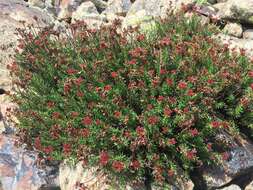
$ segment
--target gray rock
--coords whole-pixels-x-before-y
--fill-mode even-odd
[[[28,2],[30,5],[38,7],[43,9],[44,7],[45,9],[45,1],[43,0],[29,0]]]
[[[251,0],[240,0],[240,2],[237,1],[239,0],[228,0],[228,1],[221,3],[215,4],[214,7],[218,9],[218,15],[223,19],[231,20],[235,20],[240,22],[243,23],[247,23],[252,24],[253,22],[253,1]]]
[[[244,175],[247,175],[247,172],[249,172],[253,166],[253,146],[247,138],[241,136],[233,137],[227,133],[225,132],[224,132],[216,136],[216,142],[220,141],[225,142],[230,145],[231,145],[232,149],[229,152],[229,159],[227,160],[222,160],[218,167],[210,167],[204,166],[204,168],[202,168],[203,176],[205,180],[208,187],[219,187],[225,185],[236,177]]]
[[[243,33],[242,25],[237,23],[229,23],[224,27],[223,31],[229,35],[240,38],[241,36],[242,38],[242,31]]]
[[[104,18],[100,15],[99,14],[95,6],[92,2],[88,1],[89,2],[85,2],[80,5],[74,13],[73,11],[72,18],[72,23],[73,23],[77,20],[81,20],[86,22],[88,26],[89,27],[94,28],[98,28],[103,22]]]
[[[249,39],[253,40],[253,29],[248,29],[244,31],[243,34],[243,38],[245,39]]]
[[[230,186],[220,189],[223,190],[241,190],[241,188],[239,186],[235,185],[230,185]]]
[[[122,15],[127,13],[129,10],[132,4],[130,0],[109,0],[108,2],[108,6],[106,10],[102,13],[109,14],[118,14]]]
[[[217,0],[208,0],[208,3],[213,4],[217,3]]]

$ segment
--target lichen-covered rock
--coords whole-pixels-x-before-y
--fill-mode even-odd
[[[241,190],[241,188],[239,186],[235,185],[230,185],[230,186],[222,188],[221,190]]]
[[[108,6],[104,12],[102,13],[107,14],[117,14],[122,15],[126,14],[129,10],[132,4],[130,0],[109,0],[108,2]]]
[[[244,39],[248,39],[253,40],[253,29],[248,29],[243,32],[243,37]]]
[[[45,0],[28,0],[28,2],[30,5],[38,7],[43,9],[44,7],[45,9]]]
[[[229,35],[240,38],[241,36],[242,38],[242,31],[243,33],[242,25],[237,23],[229,23],[224,27],[223,31]]]
[[[228,160],[222,160],[218,167],[208,167],[204,166],[202,169],[203,176],[206,183],[208,187],[219,187],[226,184],[232,180],[236,177],[243,175],[247,175],[248,172],[252,172],[253,164],[253,146],[250,142],[246,137],[239,136],[235,137],[230,136],[228,133],[224,132],[217,136],[217,142],[220,141],[225,142],[231,146],[231,150],[229,152],[229,156]]]
[[[72,15],[72,23],[73,23],[78,20],[81,20],[86,22],[88,26],[89,27],[94,28],[98,28],[103,22],[104,18],[100,15],[99,14],[95,6],[92,2],[89,1],[87,2],[82,3]]]
[[[215,4],[214,7],[218,9],[218,13],[221,18],[224,19],[232,20],[236,20],[242,23],[246,23],[253,24],[253,1],[251,0],[239,0],[241,1],[235,0],[228,0],[228,1],[221,3]]]
[[[47,174],[43,171],[37,168],[36,163],[36,159],[37,155],[34,152],[26,151],[22,148],[17,148],[15,145],[15,138],[0,135],[0,179],[2,186],[3,190],[38,190],[42,186],[47,183]]]

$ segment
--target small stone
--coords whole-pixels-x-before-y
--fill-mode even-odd
[[[253,37],[253,29],[248,29],[244,31],[243,34],[243,38],[247,39],[251,39],[252,41]]]
[[[242,29],[242,25],[237,23],[228,23],[223,30],[223,31],[229,35],[240,38],[242,35],[243,30]]]
[[[245,190],[253,190],[253,181],[245,187]]]
[[[240,190],[242,189],[238,186],[236,185],[232,185],[221,189],[222,190]]]

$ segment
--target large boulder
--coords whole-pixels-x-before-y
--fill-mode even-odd
[[[109,14],[124,15],[128,12],[132,4],[130,0],[109,0],[108,2],[108,6],[104,12],[102,13],[106,14]]]
[[[145,27],[150,24],[153,25],[153,19],[157,17],[163,17],[163,18],[167,16],[168,11],[173,11],[178,10],[181,6],[183,4],[193,3],[195,1],[193,0],[148,0],[150,1],[142,0],[136,0],[132,5],[125,18],[123,23],[123,27],[133,26],[142,24],[144,25],[140,27]]]
[[[230,20],[235,20],[240,22],[243,23],[253,24],[253,1],[251,0],[239,0],[241,1],[235,0],[228,0],[228,1],[220,3],[214,5],[214,7],[218,9],[218,16],[219,14],[220,18]]]
[[[95,6],[91,1],[87,1],[87,2],[82,3],[72,15],[72,23],[73,23],[78,20],[83,21],[84,21],[87,23],[88,27],[93,28],[97,28],[102,24],[104,19],[98,12]]]

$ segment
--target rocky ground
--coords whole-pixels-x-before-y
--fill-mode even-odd
[[[17,42],[17,38],[15,34],[15,29],[24,27],[27,24],[37,24],[41,27],[52,25],[60,31],[64,31],[65,26],[78,20],[85,20],[89,27],[93,27],[97,28],[103,24],[109,23],[117,18],[123,21],[123,27],[138,25],[145,29],[152,26],[152,21],[157,17],[165,17],[168,10],[174,11],[180,8],[181,3],[193,3],[193,0],[77,0],[0,0],[0,94],[4,90],[12,90],[11,80],[7,68],[8,63],[12,62],[12,58]],[[10,101],[6,95],[0,95],[0,172],[1,185],[0,189],[7,190],[26,190],[51,189],[74,190],[77,182],[86,186],[90,189],[99,190],[108,188],[108,178],[94,168],[85,170],[80,162],[76,167],[69,167],[64,163],[60,165],[57,163],[44,163],[38,162],[36,152],[26,150],[24,146],[16,147],[15,129],[8,123],[7,119],[6,110],[16,107]],[[203,190],[207,189],[240,190],[253,190],[253,146],[252,141],[248,139],[246,131],[236,138],[232,138],[229,134],[221,134],[217,136],[217,141],[226,141],[233,147],[228,155],[229,159],[220,164],[220,167],[212,168],[208,168],[204,167],[194,171],[189,179],[179,176],[172,189],[185,190]],[[248,56],[253,56],[253,0],[208,0],[208,4],[198,5],[196,11],[202,19],[203,25],[214,20],[218,21],[218,25],[223,32],[218,37],[222,43],[226,44],[233,50],[239,51],[244,48]],[[129,184],[125,189],[144,189],[141,184],[137,185]]]

